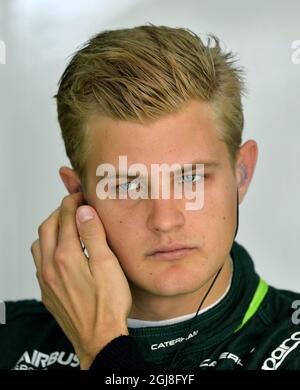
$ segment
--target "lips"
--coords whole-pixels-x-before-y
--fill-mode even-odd
[[[196,247],[183,244],[179,243],[174,243],[165,246],[161,246],[150,252],[148,255],[154,258],[169,259],[175,259],[180,258],[186,256],[190,254],[196,250]]]

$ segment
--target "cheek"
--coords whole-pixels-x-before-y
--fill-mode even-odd
[[[237,204],[236,191],[234,184],[230,182],[228,185],[224,180],[219,182],[213,184],[215,185],[207,189],[206,193],[204,206],[201,213],[203,218],[202,228],[207,232],[206,237],[218,244],[222,244],[222,240],[226,240],[227,237],[232,235],[236,227],[236,208]],[[201,216],[199,214],[199,221],[201,220]]]
[[[216,229],[216,245],[220,248],[224,248],[228,253],[230,250],[233,242],[234,236],[236,229],[236,203],[234,199],[228,202],[227,202],[221,207],[218,222],[218,226]]]
[[[122,231],[124,230],[123,221],[120,217],[118,217],[113,207],[111,207],[109,203],[104,200],[96,202],[93,206],[96,210],[101,221],[104,227],[107,242],[111,249],[114,250],[114,248],[118,246],[118,237],[122,238]]]
[[[126,216],[120,216],[120,211],[112,207],[109,207],[109,205],[102,204],[96,208],[104,227],[106,234],[106,239],[108,244],[111,249],[115,254],[119,260],[121,264],[127,262],[132,256],[135,252],[135,245],[139,240],[138,236],[140,230],[137,225],[137,221],[134,221],[131,214],[128,219]]]

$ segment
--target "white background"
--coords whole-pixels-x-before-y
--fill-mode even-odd
[[[244,101],[245,113],[245,131],[243,141],[253,138],[258,142],[260,155],[255,176],[247,196],[240,209],[240,225],[237,241],[244,245],[254,259],[257,271],[271,284],[282,288],[300,291],[299,229],[300,225],[300,150],[299,107],[300,99],[300,66],[292,63],[292,42],[300,39],[300,2],[296,0],[283,1],[267,0],[242,1],[238,0],[153,0],[147,1],[125,0],[0,0],[0,39],[6,43],[6,65],[0,65],[0,167],[1,171],[0,198],[1,233],[0,238],[0,298],[12,300],[24,298],[40,298],[30,247],[31,243],[38,237],[37,230],[40,223],[56,208],[67,193],[58,175],[58,168],[63,165],[70,165],[66,157],[56,117],[55,100],[51,97],[56,93],[58,80],[73,52],[92,35],[104,29],[129,27],[146,23],[163,24],[175,27],[188,27],[198,34],[213,33],[221,38],[224,48],[238,53],[241,65],[246,68],[249,94]]]

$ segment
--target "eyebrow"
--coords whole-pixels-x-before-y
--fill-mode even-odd
[[[204,170],[207,169],[211,169],[216,168],[220,166],[220,163],[216,161],[209,160],[205,161],[201,160],[203,161],[196,161],[188,163],[183,164],[179,169],[175,171],[175,173],[179,173],[180,172],[184,173],[184,169],[184,165],[189,165],[189,168],[185,170],[185,172],[193,171],[196,170],[196,165],[199,164],[203,164],[204,166]],[[138,177],[145,177],[142,175],[137,175],[131,176],[133,175],[128,175],[128,173],[118,172],[117,170],[116,175],[112,175],[98,176],[99,177],[99,181],[103,179],[104,178],[116,179],[121,178],[130,178],[134,179]],[[157,165],[162,165],[163,163],[159,164]],[[173,172],[173,170],[170,171]]]

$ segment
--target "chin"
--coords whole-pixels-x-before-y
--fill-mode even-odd
[[[161,296],[169,297],[179,295],[189,294],[194,292],[201,288],[205,284],[206,280],[203,278],[203,274],[196,273],[191,271],[189,272],[180,272],[176,275],[172,274],[164,275],[160,275],[155,278],[155,276],[152,280],[151,287],[148,283],[147,289],[148,291]]]

